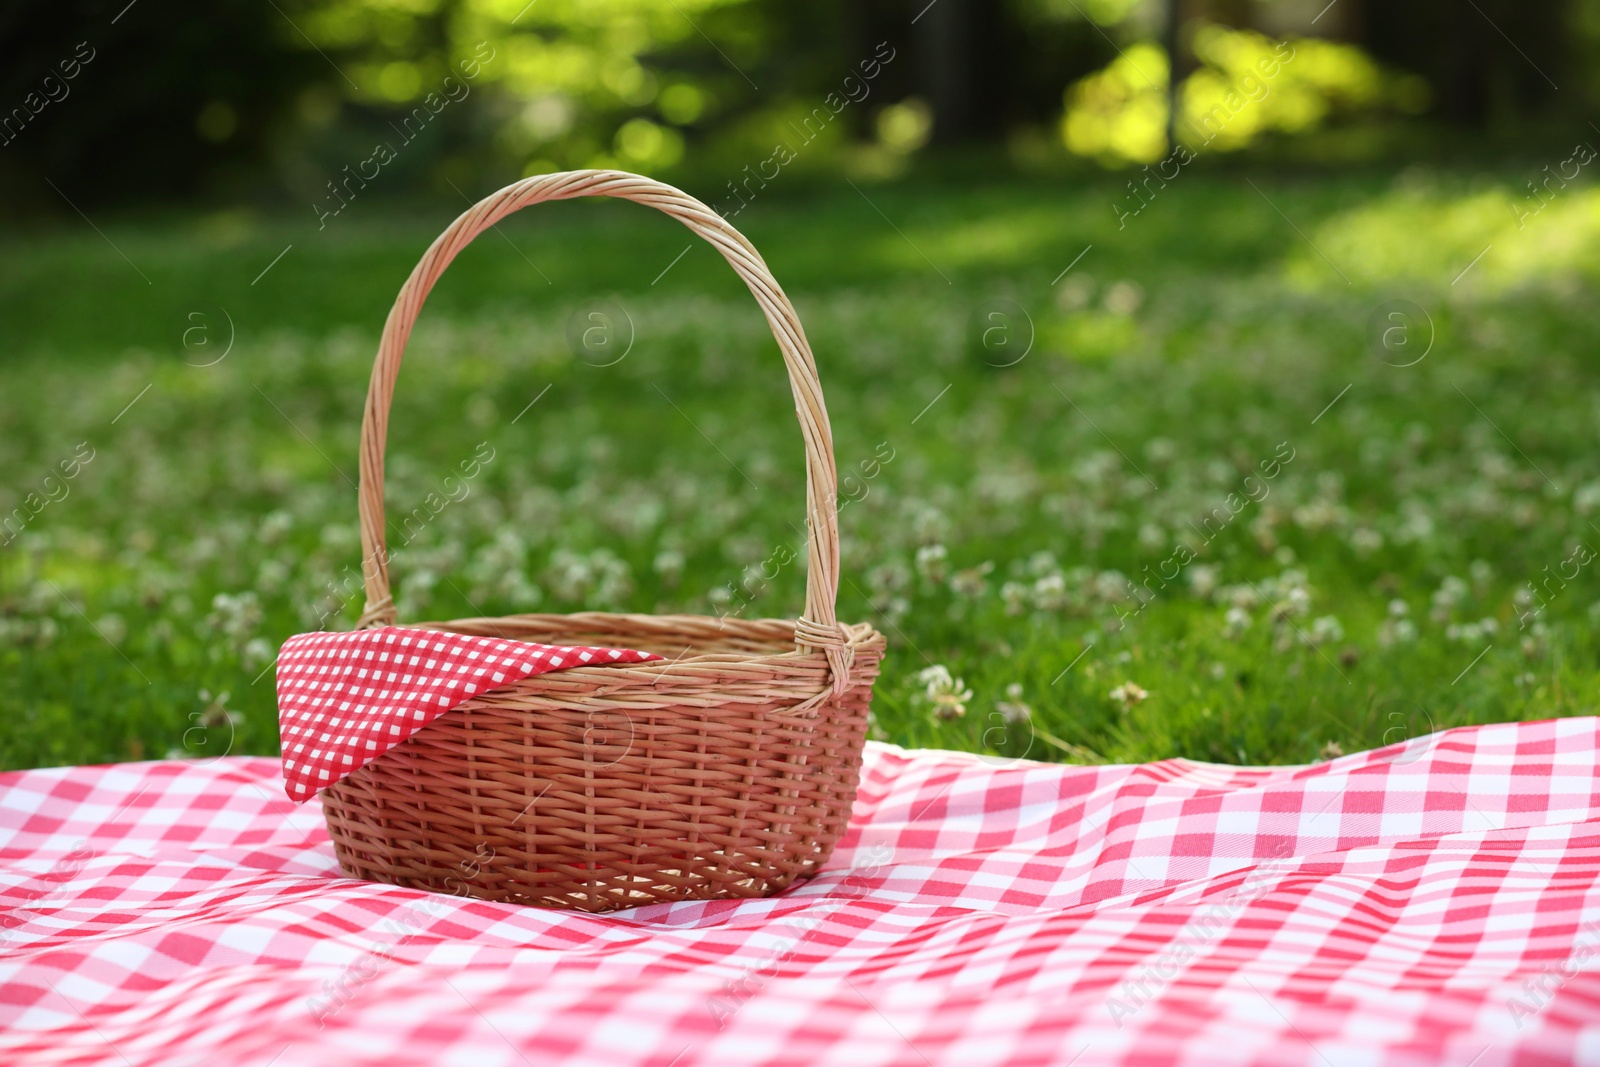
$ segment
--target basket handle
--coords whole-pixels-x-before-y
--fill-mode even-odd
[[[407,340],[428,293],[457,254],[479,234],[518,209],[545,201],[607,195],[654,207],[673,217],[716,247],[748,286],[768,321],[787,367],[803,438],[806,461],[809,549],[805,614],[796,623],[796,641],[801,650],[823,650],[832,670],[835,694],[841,694],[847,685],[852,654],[848,633],[836,620],[839,554],[836,500],[837,478],[830,426],[813,357],[794,308],[751,243],[711,208],[676,188],[642,176],[614,170],[582,170],[529,177],[487,197],[459,216],[432,244],[404,284],[386,320],[370,382],[361,431],[359,505],[366,601],[359,627],[391,625],[396,616],[390,589],[385,531],[384,458],[392,395]]]

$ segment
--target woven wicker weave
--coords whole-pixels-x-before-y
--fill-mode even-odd
[[[387,320],[370,384],[361,436],[359,501],[367,603],[361,626],[394,625],[384,530],[384,455],[391,398],[406,342],[427,294],[457,253],[477,235],[517,209],[544,201],[604,195],[658,207],[716,246],[751,289],[778,340],[796,401],[807,463],[808,567],[805,615],[796,621],[595,613],[515,616],[420,624],[423,628],[551,643],[629,647],[661,653],[664,662],[555,671],[491,690],[448,712],[384,755],[322,792],[325,814],[341,866],[351,876],[522,904],[599,911],[669,900],[759,896],[777,891],[821,865],[845,828],[856,790],[871,692],[885,640],[868,625],[842,626],[834,619],[839,562],[832,438],[813,359],[794,309],[751,244],[705,204],[663,183],[616,171],[580,171],[531,178],[507,187],[466,211],[432,245],[404,285]]]

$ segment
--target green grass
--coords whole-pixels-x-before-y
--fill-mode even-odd
[[[827,391],[844,485],[842,618],[877,622],[892,644],[875,703],[876,737],[1047,759],[1301,762],[1466,723],[1591,713],[1600,684],[1600,582],[1585,559],[1600,548],[1599,363],[1600,195],[1574,185],[1522,228],[1508,204],[1526,175],[1302,176],[1186,173],[1118,229],[1122,182],[871,187],[758,199],[739,219],[802,312]],[[77,226],[6,240],[0,262],[0,521],[85,443],[94,455],[0,554],[0,766],[277,751],[270,659],[289,634],[356,616],[356,437],[376,333],[403,277],[460,204],[408,210],[371,202],[327,226],[244,214]],[[794,615],[804,575],[790,564],[741,603],[725,590],[796,537],[804,503],[799,437],[780,360],[753,302],[710,248],[692,242],[677,224],[630,205],[584,203],[534,208],[468,249],[435,292],[411,345],[391,421],[388,500],[397,525],[486,441],[495,458],[393,557],[403,619],[586,608]],[[626,309],[636,338],[625,360],[603,369],[572,357],[568,318],[600,299]],[[1035,343],[1021,362],[977,344],[974,314],[1000,299],[1027,310]],[[1403,298],[1431,317],[1432,348],[1411,367],[1430,327],[1413,324],[1410,347],[1375,348],[1374,314]],[[1142,608],[1126,585],[1151,578]],[[1147,699],[1112,698],[1131,681]],[[940,688],[935,664],[963,683]]]

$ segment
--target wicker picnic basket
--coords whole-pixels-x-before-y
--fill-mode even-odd
[[[805,615],[795,620],[600,613],[518,615],[418,624],[419,628],[558,644],[627,647],[660,653],[664,661],[554,671],[488,691],[446,713],[385,754],[322,791],[327,824],[343,871],[355,877],[510,902],[596,912],[663,901],[761,896],[775,892],[820,866],[845,828],[856,791],[870,697],[886,642],[870,625],[841,625],[834,617],[839,568],[835,468],[831,432],[813,358],[795,310],[752,245],[713,210],[676,188],[629,173],[591,170],[538,176],[507,187],[466,211],[433,243],[405,283],[387,319],[370,383],[361,434],[359,502],[366,600],[360,626],[395,625],[385,536],[384,455],[392,393],[408,337],[427,294],[458,252],[483,231],[523,207],[549,200],[608,195],[656,207],[714,245],[747,284],[768,320],[786,364],[802,432],[807,469],[808,565]]]

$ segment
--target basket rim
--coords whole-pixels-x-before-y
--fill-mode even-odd
[[[827,655],[821,650],[803,651],[796,646],[794,633],[797,621],[792,618],[739,619],[691,614],[650,614],[587,611],[570,613],[520,613],[498,616],[478,616],[389,624],[401,628],[543,643],[560,644],[560,640],[540,641],[532,637],[495,633],[501,623],[533,623],[585,634],[602,634],[611,629],[637,631],[642,622],[661,629],[657,643],[665,645],[684,640],[684,630],[701,630],[707,638],[718,632],[735,639],[768,642],[775,646],[772,652],[721,651],[672,656],[651,662],[570,667],[554,673],[571,680],[603,678],[619,683],[628,677],[653,677],[672,668],[688,665],[738,664],[793,667],[814,662],[825,666]],[[839,624],[845,635],[845,646],[856,655],[881,655],[887,650],[886,636],[869,622]],[[545,673],[527,681],[552,677]],[[638,647],[636,643],[611,647]]]

